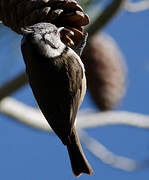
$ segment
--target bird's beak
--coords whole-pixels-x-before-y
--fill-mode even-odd
[[[58,28],[57,32],[60,33],[64,28],[65,27],[62,27]]]

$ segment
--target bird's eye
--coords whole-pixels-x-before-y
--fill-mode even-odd
[[[54,35],[57,35],[57,30],[55,30],[53,31]]]

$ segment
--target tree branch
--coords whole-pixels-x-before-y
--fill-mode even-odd
[[[39,109],[30,107],[12,98],[8,97],[0,101],[0,112],[12,118],[18,122],[22,123],[33,128],[35,128],[46,131],[52,131],[50,127],[42,114]]]
[[[100,126],[111,125],[123,125],[130,126],[138,128],[144,128],[148,129],[149,127],[149,116],[131,112],[121,111],[112,111],[100,112],[96,112],[92,110],[88,110],[86,111],[82,111],[78,113],[77,120],[77,128],[81,129],[82,128],[92,128]],[[35,128],[46,131],[51,131],[51,129],[48,124],[41,112],[40,113],[39,109],[30,107],[20,102],[19,102],[12,98],[4,98],[0,103],[0,112],[13,118],[17,121],[32,127]]]
[[[87,30],[89,34],[89,38],[90,37],[95,34],[105,26],[115,15],[120,9],[126,0],[112,0],[112,2],[105,8],[101,14],[99,14],[95,20],[95,21],[92,22]]]
[[[140,2],[136,2],[126,1],[125,6],[124,5],[125,10],[127,10],[129,12],[133,12],[133,13],[142,11],[147,10],[149,9],[149,1],[147,0],[141,0]]]
[[[119,111],[113,111],[100,113],[96,113],[88,110],[89,111],[83,111],[79,114],[77,122],[77,128],[91,128],[99,126],[107,125],[120,124],[134,126],[134,127],[149,128],[149,116],[141,115],[135,113],[131,113]],[[134,160],[125,157],[119,156],[115,154],[110,151],[103,145],[101,143],[90,137],[84,131],[80,130],[79,129],[79,134],[81,142],[82,142],[91,153],[103,162],[115,168],[118,168],[127,171],[131,171],[140,170],[143,168],[148,168],[149,164],[148,160],[143,161],[141,162],[137,162]],[[52,132],[52,130],[40,111],[38,109],[30,107],[26,105],[11,98],[4,98],[0,103],[0,112],[1,112],[13,118],[19,122],[27,125],[31,127],[50,132]]]
[[[121,156],[115,154],[110,151],[102,144],[98,141],[93,138],[90,137],[85,131],[81,130],[80,132],[79,130],[79,137],[81,141],[85,146],[93,155],[104,163],[109,165],[115,168],[117,168],[126,171],[134,171],[144,169],[149,167],[149,160],[145,160],[140,162],[138,162],[129,158],[128,158]]]
[[[0,88],[0,100],[1,100],[6,97],[13,93],[14,92],[18,89],[20,88],[28,82],[25,71],[24,73],[21,74],[16,77],[12,80],[8,82],[7,82],[1,87]]]

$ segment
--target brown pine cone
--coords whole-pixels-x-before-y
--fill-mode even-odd
[[[91,38],[90,39],[82,54],[82,60],[85,66],[88,85],[89,90],[95,104],[102,110],[107,110],[111,109],[117,105],[120,101],[124,95],[124,94],[126,87],[126,67],[119,49],[111,37],[108,35],[101,33],[100,35],[96,35]]]
[[[1,0],[0,3],[0,19],[2,20],[3,24],[9,27],[16,32],[20,34],[22,34],[21,29],[23,27],[35,24],[41,22],[49,22],[56,25],[58,27],[63,26],[67,28],[66,31],[70,29],[74,32],[74,36],[69,37],[69,35],[64,33],[65,38],[66,42],[72,46],[73,42],[76,47],[80,41],[80,38],[83,38],[84,32],[84,26],[88,24],[89,23],[89,19],[87,15],[83,12],[83,10],[78,4],[75,0],[6,0]]]

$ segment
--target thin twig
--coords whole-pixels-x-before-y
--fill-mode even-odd
[[[126,1],[125,6],[124,5],[125,10],[127,10],[129,12],[133,12],[133,13],[142,11],[147,10],[149,9],[149,1],[147,0],[141,0],[140,2],[136,2]]]
[[[109,165],[115,168],[117,168],[126,171],[137,171],[145,168],[149,168],[149,162],[148,160],[144,160],[140,162],[138,162],[132,159],[125,157],[117,155],[107,149],[105,146],[95,139],[90,137],[85,131],[81,130],[80,132],[79,130],[79,136],[81,141],[90,152],[100,160],[104,163]]]
[[[98,15],[94,22],[92,22],[87,30],[89,34],[89,38],[90,37],[95,34],[105,26],[115,15],[121,8],[124,3],[127,0],[112,0],[112,2],[104,9],[102,13]]]
[[[16,77],[12,80],[8,82],[7,82],[1,87],[0,88],[0,100],[1,100],[6,97],[8,96],[20,88],[28,82],[26,75],[26,74],[25,72],[21,74]]]

